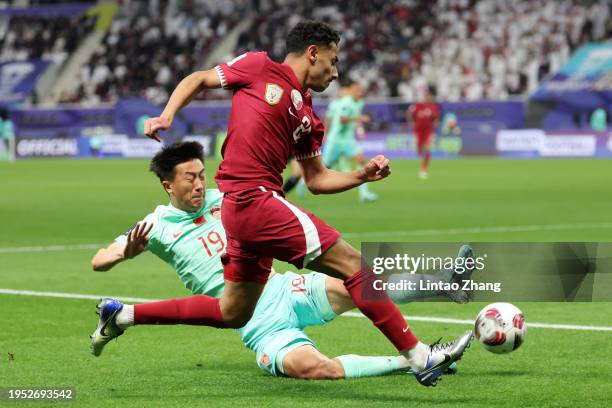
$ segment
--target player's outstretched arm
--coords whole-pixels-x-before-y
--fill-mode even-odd
[[[108,271],[119,263],[132,258],[142,253],[146,248],[148,241],[147,235],[151,231],[153,224],[141,223],[136,225],[133,229],[129,231],[126,243],[115,242],[105,248],[100,249],[93,257],[91,263],[94,271]]]
[[[320,156],[299,161],[303,171],[304,179],[310,191],[314,194],[329,194],[338,193],[358,186],[364,183],[380,180],[390,175],[389,160],[382,155],[378,155],[370,160],[363,168],[349,172],[338,172],[327,168],[323,163]]]
[[[145,135],[150,138],[161,142],[158,132],[161,130],[167,130],[171,125],[176,113],[189,103],[199,92],[205,89],[214,89],[222,87],[220,80],[214,69],[203,71],[197,71],[184,78],[177,86],[172,93],[168,101],[164,110],[160,116],[148,119],[145,123]]]

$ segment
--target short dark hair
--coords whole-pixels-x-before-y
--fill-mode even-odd
[[[339,44],[340,39],[340,35],[338,31],[334,30],[331,26],[324,22],[308,20],[300,22],[290,31],[286,39],[286,53],[303,53],[309,45],[319,45],[328,47],[333,43]]]
[[[193,141],[189,141],[185,142],[177,142],[164,147],[151,160],[149,169],[159,177],[160,181],[172,181],[175,176],[175,167],[180,164],[196,159],[198,159],[204,162],[203,155],[203,148],[200,143]]]

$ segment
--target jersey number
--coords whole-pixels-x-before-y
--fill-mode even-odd
[[[215,231],[212,231],[207,234],[206,238],[204,237],[198,237],[197,239],[201,241],[208,255],[212,258],[213,254],[208,244],[211,244],[211,246],[214,246],[213,249],[216,253],[222,252],[225,247],[225,243],[219,233]]]
[[[308,116],[303,116],[301,123],[293,132],[293,137],[296,144],[301,138],[304,134],[306,134],[310,133],[312,129],[312,125],[310,120]]]

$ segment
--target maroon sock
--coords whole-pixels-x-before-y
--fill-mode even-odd
[[[360,271],[346,280],[344,284],[351,296],[354,302],[361,312],[369,318],[373,323],[391,342],[396,348],[400,352],[413,348],[419,341],[406,322],[398,308],[388,297],[385,291],[378,291],[373,288],[373,282],[380,278],[368,268]]]
[[[423,160],[421,168],[422,171],[427,171],[430,159],[431,153],[428,151],[424,153]]]
[[[221,313],[219,299],[202,295],[195,295],[190,297],[166,300],[157,302],[152,302],[134,305],[134,324],[158,324],[171,325],[176,324],[199,325],[209,326],[219,328],[227,328]]]

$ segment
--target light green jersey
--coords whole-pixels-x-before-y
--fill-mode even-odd
[[[221,222],[221,215],[222,193],[216,189],[208,189],[202,208],[198,212],[191,213],[180,210],[170,204],[157,206],[153,213],[147,215],[143,221],[153,224],[146,249],[170,265],[188,290],[195,294],[204,294],[215,297],[220,297],[224,289],[223,267],[220,257],[226,250],[226,234]],[[127,240],[127,232],[114,240],[124,244]]]
[[[14,126],[12,121],[8,119],[4,120],[0,119],[0,138],[8,140],[8,139],[12,139],[15,137],[14,132]]]
[[[330,119],[330,128],[327,135],[328,144],[336,139],[341,140],[350,139],[354,139],[355,135],[355,131],[357,123],[353,121],[346,123],[341,123],[341,117],[349,117],[353,118],[361,115],[363,110],[364,104],[363,100],[354,101],[352,97],[348,95],[331,103],[337,102],[336,103],[333,108],[332,116],[328,116]]]
[[[590,121],[590,125],[592,129],[596,131],[603,132],[607,130],[607,115],[606,111],[602,108],[598,108],[591,114]]]

